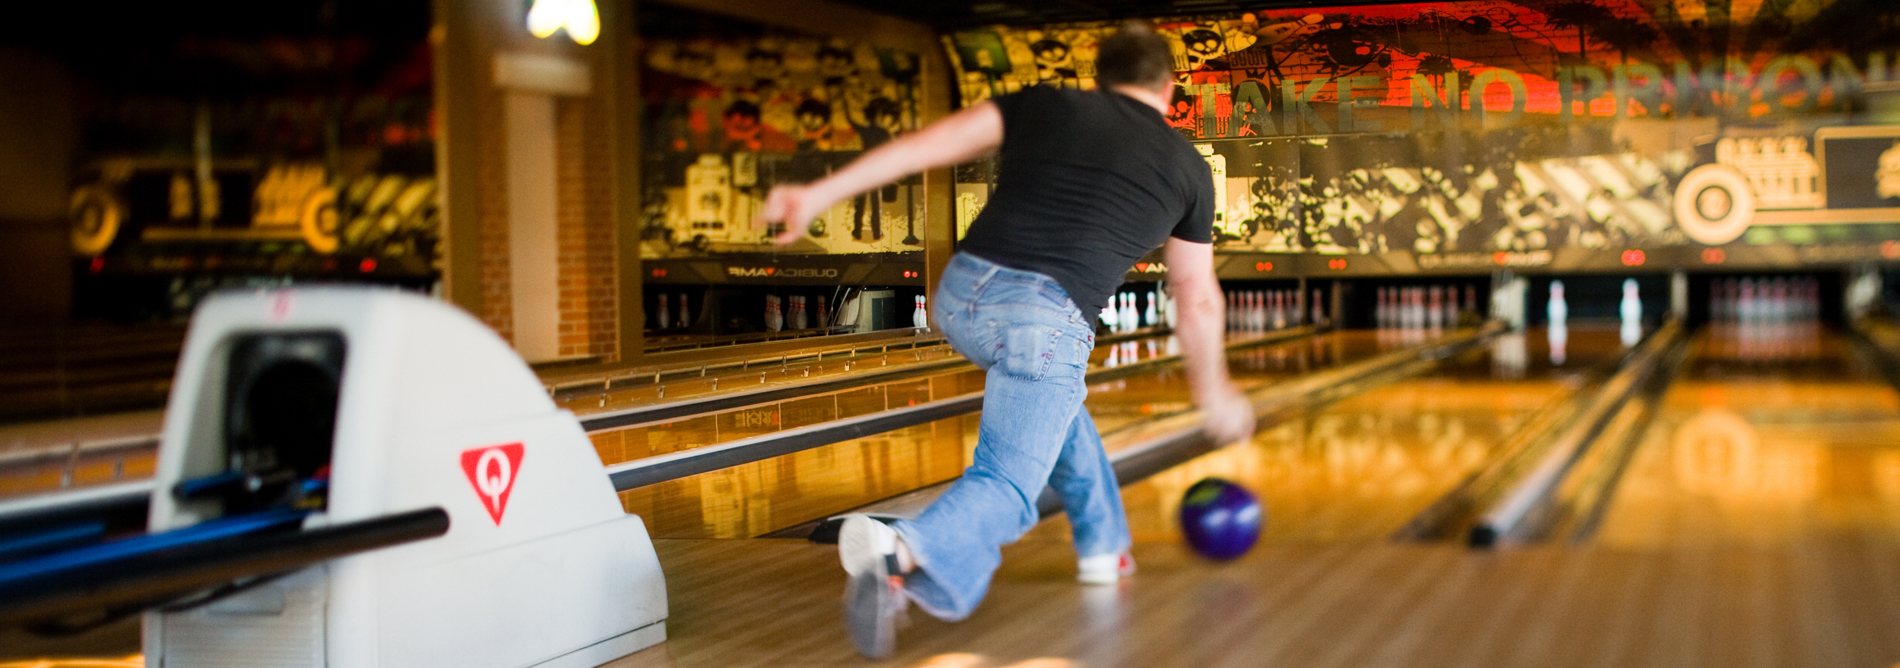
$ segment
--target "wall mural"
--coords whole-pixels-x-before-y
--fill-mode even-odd
[[[153,26],[125,16],[103,17],[98,30],[126,38],[51,47],[79,84],[77,111],[81,132],[69,198],[75,317],[125,320],[184,318],[204,294],[220,288],[279,285],[307,280],[369,282],[427,290],[439,275],[440,216],[436,173],[432,54],[426,3],[267,4],[239,19],[203,7],[166,13]]]
[[[1336,254],[1410,252],[1422,269],[1468,263],[1543,265],[1557,252],[1681,246],[1820,244],[1866,247],[1900,233],[1900,114],[1881,110],[1900,88],[1898,6],[1867,0],[1756,2],[1716,0],[1476,1],[1295,9],[1161,19],[1155,25],[1173,46],[1179,86],[1169,121],[1207,157],[1222,206],[1215,222],[1221,250]],[[975,29],[944,37],[964,104],[1038,84],[1093,88],[1096,41],[1115,27],[1105,23]],[[987,166],[978,164],[957,170],[958,223],[966,226],[988,196]],[[1900,257],[1900,247],[1888,241],[1881,253]]]
[[[774,251],[766,231],[751,224],[769,189],[777,183],[814,181],[900,133],[916,128],[919,58],[914,54],[837,39],[822,38],[659,5],[644,5],[640,14],[643,42],[641,83],[647,132],[642,176],[645,200],[643,256],[652,259]],[[782,252],[812,254],[898,253],[921,250],[921,181],[913,179],[846,200],[825,213],[806,238]]]
[[[118,261],[147,260],[141,268],[163,270],[169,259],[190,265],[192,256],[220,257],[268,273],[290,273],[281,257],[344,255],[399,263],[409,274],[431,275],[439,228],[435,175],[431,58],[427,41],[349,36],[319,39],[264,35],[254,39],[181,38],[133,71],[101,73],[90,79],[96,93],[86,109],[84,158],[72,192],[74,254]],[[192,253],[165,247],[195,243]]]

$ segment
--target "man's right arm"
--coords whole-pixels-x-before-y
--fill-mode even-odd
[[[797,240],[816,217],[839,201],[906,176],[929,169],[957,164],[990,154],[1000,147],[1003,137],[1003,117],[996,104],[986,100],[951,115],[916,132],[900,136],[866,153],[824,179],[805,185],[781,185],[774,187],[767,197],[756,224],[784,221],[786,229],[775,237],[776,244],[784,245]]]
[[[1250,438],[1256,424],[1251,403],[1230,380],[1227,369],[1224,340],[1224,297],[1213,270],[1212,244],[1169,238],[1163,252],[1178,313],[1175,334],[1183,350],[1192,398],[1203,414],[1203,429],[1217,444],[1225,445]]]

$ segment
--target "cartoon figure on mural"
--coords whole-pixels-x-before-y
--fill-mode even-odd
[[[778,182],[815,180],[862,152],[914,127],[916,56],[837,39],[820,39],[762,27],[740,29],[717,39],[689,29],[678,39],[661,32],[642,40],[643,92],[651,148],[642,171],[646,205],[643,253],[648,257],[673,257],[734,252],[757,252],[766,247],[768,230],[753,229],[749,223],[765,192]],[[909,234],[903,244],[884,232],[892,221],[910,221],[911,185],[898,185],[835,207],[812,224],[808,238],[789,252],[826,253],[895,252],[922,244]],[[660,14],[685,10],[655,10],[655,30],[669,26],[668,20],[694,22],[705,18]],[[848,224],[856,233],[844,236],[830,232]]]
[[[1034,57],[1038,83],[1055,85],[1061,87],[1079,87],[1078,74],[1070,60],[1070,47],[1066,42],[1046,38],[1029,45]]]

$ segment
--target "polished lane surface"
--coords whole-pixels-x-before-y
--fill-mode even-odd
[[[1625,350],[1614,329],[1572,328],[1559,358],[1553,358],[1550,336],[1543,330],[1497,337],[1487,346],[1446,361],[1431,373],[1379,386],[1258,432],[1250,442],[1209,454],[1124,487],[1122,495],[1136,542],[1179,543],[1182,539],[1176,517],[1182,495],[1193,483],[1210,476],[1232,480],[1254,492],[1268,511],[1262,542],[1375,541],[1389,537],[1427,506],[1492,459],[1515,431],[1541,412],[1569,399],[1592,378],[1608,375]],[[1058,519],[1042,523],[1026,540],[1067,540],[1067,522]]]
[[[655,537],[692,538],[738,538],[758,536],[960,476],[974,448],[980,415],[975,413],[621,492],[624,508],[643,517]],[[1249,390],[1311,371],[1353,363],[1414,342],[1383,338],[1370,331],[1333,333],[1234,352],[1228,358],[1236,382]],[[1115,439],[1118,432],[1161,416],[1188,410],[1186,378],[1178,367],[1164,367],[1091,387],[1087,403],[1111,451],[1124,444]],[[684,440],[710,438],[713,425],[701,425],[685,435],[672,426],[658,432],[656,427],[599,432],[592,435],[605,461],[636,459],[662,439]],[[864,399],[872,407],[981,390],[981,373],[966,372],[909,384],[910,397]],[[811,420],[825,419],[830,414],[832,398],[809,398]],[[750,421],[760,433],[775,428],[763,417]],[[1127,356],[1128,351],[1097,351],[1098,356]],[[780,414],[800,415],[795,407]]]
[[[1900,398],[1844,336],[1815,328],[1788,326],[1777,329],[1713,328],[1699,336],[1682,374],[1664,395],[1658,415],[1644,436],[1594,540],[1602,546],[1639,550],[1763,547],[1832,539],[1900,542]]]

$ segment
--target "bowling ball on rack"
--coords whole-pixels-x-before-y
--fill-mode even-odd
[[[1179,510],[1179,521],[1189,544],[1198,553],[1215,560],[1231,560],[1244,554],[1256,543],[1266,512],[1251,492],[1237,484],[1223,479],[1210,477],[1200,480],[1185,492]]]

